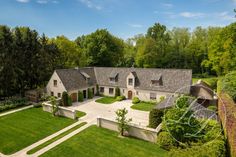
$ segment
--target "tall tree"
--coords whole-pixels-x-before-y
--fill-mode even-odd
[[[118,66],[122,64],[121,60],[123,56],[124,44],[122,40],[112,35],[105,29],[101,29],[94,32],[82,38],[78,38],[76,42],[81,41],[79,42],[81,46],[81,47],[86,54],[86,56],[88,59],[88,65],[95,66]]]

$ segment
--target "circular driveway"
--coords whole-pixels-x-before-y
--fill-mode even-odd
[[[130,123],[134,123],[139,125],[146,126],[148,125],[149,113],[150,112],[135,110],[130,108],[132,105],[132,101],[130,100],[124,100],[119,102],[115,102],[111,104],[101,104],[94,101],[100,98],[95,98],[95,99],[84,101],[86,102],[81,103],[77,102],[78,103],[73,103],[73,106],[69,107],[70,108],[76,110],[82,111],[86,113],[86,115],[79,120],[88,121],[96,120],[97,117],[100,117],[107,118],[115,120],[116,118],[116,114],[115,112],[116,110],[126,108],[128,111],[127,118],[132,118],[132,122]]]

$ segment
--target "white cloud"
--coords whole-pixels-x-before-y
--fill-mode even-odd
[[[172,8],[173,6],[173,4],[169,3],[162,3],[161,5],[166,8]]]
[[[84,4],[89,8],[98,10],[102,10],[103,9],[102,6],[99,5],[94,3],[94,2],[91,1],[93,0],[79,0],[80,2]]]
[[[179,15],[186,18],[198,18],[203,17],[206,15],[204,13],[196,12],[181,12]]]
[[[15,0],[18,2],[23,3],[27,3],[31,0]]]
[[[228,11],[223,11],[225,12],[215,13],[215,17],[222,20],[227,21],[235,21],[236,19],[234,16],[235,15],[230,15]]]
[[[144,26],[140,24],[127,24],[131,27],[136,28],[142,28]]]

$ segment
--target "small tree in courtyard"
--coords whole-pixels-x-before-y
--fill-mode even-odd
[[[124,136],[124,132],[127,131],[128,131],[129,128],[128,123],[132,121],[131,117],[130,119],[127,119],[126,116],[127,112],[128,114],[128,109],[127,111],[125,107],[124,109],[118,109],[116,112],[117,117],[116,120],[117,120],[119,125],[118,126],[119,131],[121,136]]]
[[[92,99],[93,97],[93,93],[91,88],[89,88],[88,91],[88,99]]]
[[[57,111],[58,113],[59,108],[57,103],[55,97],[51,97],[50,99],[52,107],[52,112],[53,116],[56,116]]]
[[[79,102],[83,102],[84,97],[82,92],[80,90],[78,93],[78,100]]]
[[[96,96],[99,96],[100,94],[99,90],[99,86],[100,85],[96,84]]]

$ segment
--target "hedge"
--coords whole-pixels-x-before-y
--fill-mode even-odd
[[[236,101],[236,71],[233,71],[231,72],[226,75],[225,76],[222,80],[222,91],[226,93],[231,96],[234,101]]]
[[[68,101],[69,97],[67,92],[63,92],[62,95],[62,104],[61,102],[62,106],[68,106]]]
[[[226,155],[225,142],[222,140],[213,140],[213,141],[206,143],[203,144],[198,146],[194,146],[189,148],[183,149],[173,149],[168,153],[168,157],[178,156],[179,157],[225,157]]]
[[[125,96],[118,96],[117,98],[116,96],[116,101],[120,101],[125,100]]]
[[[164,114],[163,111],[156,109],[152,109],[149,114],[149,127],[154,128],[155,128],[162,122],[162,118]]]
[[[230,96],[229,96],[225,93],[220,93],[218,103],[218,110],[219,116],[223,126],[225,135],[226,135],[229,149],[230,153],[232,157],[236,156],[236,113],[236,106],[234,102]]]
[[[19,107],[26,106],[27,104],[27,100],[24,98],[14,98],[1,102],[0,103],[0,112],[7,111],[5,110],[13,109]]]

